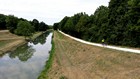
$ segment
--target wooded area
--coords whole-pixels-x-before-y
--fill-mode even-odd
[[[76,37],[89,41],[94,42],[100,43],[102,39],[105,39],[105,42],[109,44],[125,46],[140,47],[140,9],[140,1],[138,0],[111,0],[108,7],[104,6],[101,6],[97,8],[94,14],[90,15],[90,16],[85,13],[80,13],[76,14],[73,16],[69,17],[65,16],[59,23],[55,23],[54,26],[54,30],[58,29],[58,28],[64,32]]]
[[[39,31],[45,31],[50,28],[49,25],[45,24],[44,22],[40,22],[36,19],[34,19],[31,21],[29,21],[25,19],[16,17],[17,16],[12,15],[8,15],[0,14],[0,30],[6,30],[6,29],[10,31],[10,32],[18,35],[27,36],[31,36],[34,32]]]

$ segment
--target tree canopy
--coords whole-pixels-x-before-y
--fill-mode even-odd
[[[13,15],[8,15],[0,14],[0,30],[6,30],[6,29],[10,31],[12,33],[14,33],[20,35],[27,36],[31,35],[34,31],[46,31],[47,29],[51,29],[50,28],[47,24],[42,21],[43,22],[40,22],[36,19],[31,20],[33,21],[28,21],[28,20],[23,18],[19,18]]]
[[[97,8],[95,12],[91,15],[90,16],[85,13],[78,13],[73,16],[69,17],[67,17],[67,16],[58,23],[57,24],[57,28],[58,28],[64,32],[76,37],[89,41],[94,42],[100,43],[102,39],[105,39],[105,42],[109,44],[117,45],[130,46],[136,47],[140,47],[140,9],[140,1],[138,0],[110,0],[109,5],[108,7],[102,5]],[[56,23],[54,26],[56,27]]]
[[[17,29],[15,31],[16,34],[21,35],[26,37],[27,36],[31,36],[34,32],[34,26],[33,26],[27,21],[20,21],[17,26]]]
[[[0,14],[0,29],[3,29],[1,30],[6,29],[6,20],[5,22],[6,16],[2,14]]]

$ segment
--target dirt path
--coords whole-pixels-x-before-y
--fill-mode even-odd
[[[53,63],[52,67],[49,71],[47,75],[49,76],[49,79],[140,79],[140,56],[139,54],[123,52],[105,48],[88,45],[78,42],[65,36],[58,32],[54,32],[54,40],[53,38],[55,45],[55,54]]]
[[[93,43],[89,42],[76,38],[64,33],[65,32],[63,32],[59,30],[60,33],[64,34],[64,35],[69,37],[75,40],[85,44],[97,46],[102,47],[113,49],[122,51],[136,53],[140,53],[140,50],[137,49],[125,48],[114,46],[109,46],[111,45],[104,46],[101,44],[97,43]]]

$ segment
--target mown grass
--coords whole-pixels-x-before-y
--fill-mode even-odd
[[[2,55],[6,53],[7,51],[11,51],[16,50],[17,47],[21,46],[26,43],[28,42],[26,41],[25,40],[23,36],[19,36],[12,34],[9,32],[1,32],[2,36],[0,36],[0,55]],[[43,33],[41,32],[36,32],[36,34],[35,32],[31,38],[33,41],[35,39]],[[28,37],[28,39],[29,39],[29,38]],[[19,41],[20,41],[20,42],[19,43]],[[11,43],[12,43],[12,44],[11,45]]]
[[[139,79],[140,77],[139,75],[140,71],[140,64],[139,59],[140,61],[140,55],[138,54],[126,52],[119,51],[111,49],[104,48],[102,47],[98,47],[84,44],[73,40],[69,38],[58,32],[55,32],[54,34],[55,50],[56,54],[55,52],[53,63],[51,68],[47,73],[49,79],[94,79],[92,78],[97,79]]]
[[[48,61],[46,61],[46,64],[43,70],[40,74],[38,78],[39,79],[47,79],[48,78],[47,73],[50,68],[51,68],[53,61],[55,49],[55,45],[53,39],[52,41],[52,48],[50,52],[50,56]]]
[[[39,36],[42,35],[42,32],[37,32],[34,34],[33,35],[31,38],[31,40],[33,40]]]
[[[4,46],[10,42],[11,41],[0,41],[0,47]]]
[[[59,39],[63,39],[64,38],[64,34],[63,36],[60,32],[57,32],[59,36]]]

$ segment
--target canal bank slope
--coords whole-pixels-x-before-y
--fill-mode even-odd
[[[9,32],[8,30],[1,30],[0,33],[0,55],[4,54],[6,52],[15,50],[16,48],[26,43],[25,38],[21,36],[18,36]],[[32,38],[33,39],[34,39],[41,35],[43,33],[39,32],[37,33],[35,33]]]
[[[140,61],[139,63],[140,58],[140,54],[130,53],[119,51],[111,49],[93,46],[81,43],[67,37],[58,32],[55,31],[54,34],[54,38],[53,38],[55,46],[55,50],[53,62],[52,66],[49,70],[46,76],[48,76],[48,78],[46,79],[139,79],[140,77]]]

